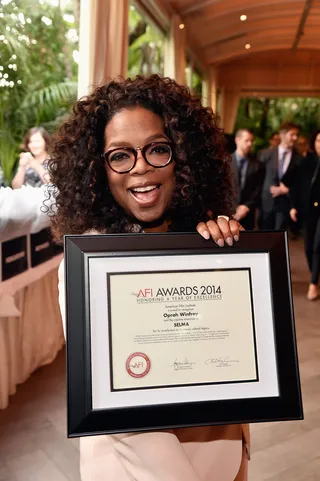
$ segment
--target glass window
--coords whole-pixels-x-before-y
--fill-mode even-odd
[[[186,75],[186,83],[194,95],[196,95],[202,98],[204,93],[203,90],[203,86],[204,78],[203,76],[197,67],[195,67],[194,63],[191,57],[192,56],[187,55],[186,60],[186,67],[185,71]]]
[[[200,73],[196,70],[193,70],[192,75],[192,77],[191,82],[192,80],[191,86],[193,93],[201,98],[202,98],[203,92],[203,78]]]
[[[128,63],[128,75],[132,77],[139,74],[148,75],[155,73],[162,75],[164,74],[164,50],[165,34],[142,12],[132,3],[129,8],[129,40]]]

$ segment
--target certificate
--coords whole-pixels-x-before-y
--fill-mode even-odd
[[[68,437],[76,436],[152,430],[192,426],[299,419],[303,417],[291,290],[287,238],[284,232],[245,232],[234,246],[221,248],[195,234],[154,234],[67,236],[65,240],[67,345]]]
[[[164,387],[182,385],[197,385],[230,382],[253,382],[258,380],[256,357],[250,269],[226,269],[189,272],[135,273],[108,274],[110,339],[111,347],[112,390],[139,389],[146,387]],[[128,323],[128,311],[131,315]]]

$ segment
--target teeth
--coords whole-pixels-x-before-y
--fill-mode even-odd
[[[139,187],[132,189],[134,192],[148,192],[153,190],[158,187],[155,185],[149,185],[151,186],[141,187]]]

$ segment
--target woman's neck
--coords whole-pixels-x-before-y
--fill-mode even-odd
[[[164,233],[169,231],[169,222],[166,220],[165,220],[160,224],[150,224],[142,225],[143,229],[146,233]]]
[[[48,153],[47,152],[43,152],[34,157],[36,161],[40,163],[40,164],[44,162],[48,157]]]

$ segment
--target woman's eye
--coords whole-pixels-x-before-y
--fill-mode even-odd
[[[112,162],[118,162],[123,160],[127,160],[129,157],[128,153],[124,152],[118,152],[111,155],[110,160]]]
[[[151,155],[152,153],[159,154],[168,154],[166,153],[170,152],[170,148],[166,145],[158,145],[153,147],[152,147],[150,151]]]

